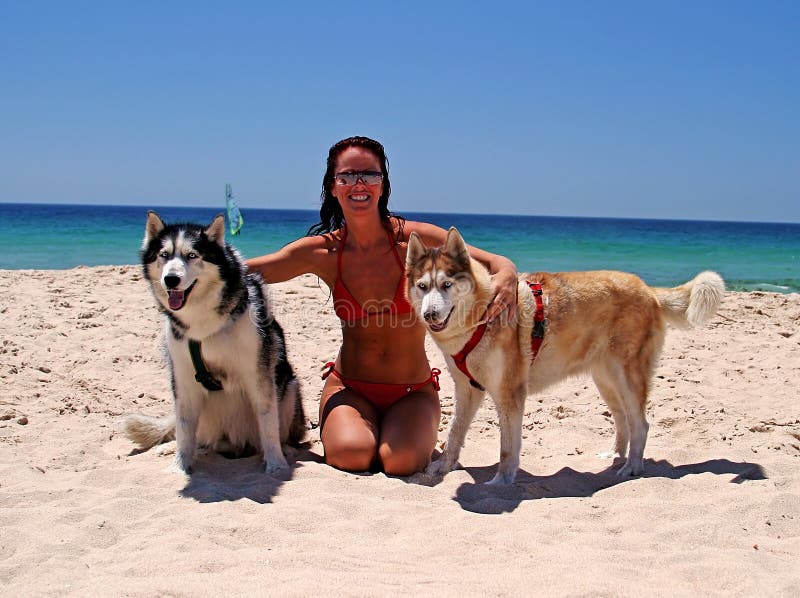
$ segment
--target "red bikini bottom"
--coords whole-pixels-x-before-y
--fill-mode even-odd
[[[394,384],[378,383],[355,380],[343,377],[341,373],[334,369],[334,362],[329,362],[324,365],[328,369],[321,375],[324,381],[330,374],[334,374],[343,384],[347,388],[352,390],[366,399],[380,410],[384,411],[395,403],[409,394],[431,383],[438,392],[440,388],[438,379],[441,372],[438,368],[432,368],[430,377],[422,382],[411,384]]]

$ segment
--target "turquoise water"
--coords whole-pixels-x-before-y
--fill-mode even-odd
[[[674,285],[684,282],[703,269],[718,270],[731,290],[762,290],[780,292],[800,292],[800,224],[541,217],[523,216],[403,213],[408,219],[423,220],[445,227],[457,226],[469,243],[513,259],[521,271],[556,270],[617,269],[634,272],[651,285]],[[0,203],[0,269],[65,269],[80,265],[112,265],[137,263],[147,209],[143,207]],[[228,238],[245,256],[251,257],[275,250],[303,234],[318,218],[313,211],[244,209],[245,226],[240,236]],[[210,222],[220,209],[154,207],[166,221]]]

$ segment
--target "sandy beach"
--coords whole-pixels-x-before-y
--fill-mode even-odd
[[[50,271],[0,270],[0,564],[0,591],[3,595],[204,596],[218,595],[337,596],[483,596],[800,595],[800,294],[727,293],[719,314],[702,330],[669,332],[648,408],[650,429],[644,477],[620,481],[597,454],[612,446],[612,419],[589,379],[569,381],[527,401],[521,468],[514,486],[487,488],[499,457],[499,433],[491,401],[485,401],[467,437],[460,468],[439,481],[342,472],[324,465],[316,422],[321,366],[336,355],[340,333],[325,287],[309,276],[271,287],[274,313],[286,331],[290,359],[301,380],[309,423],[308,446],[291,460],[292,470],[281,480],[258,473],[257,457],[230,461],[218,455],[201,456],[191,479],[170,471],[170,445],[140,453],[120,431],[121,416],[135,411],[157,416],[172,410],[169,377],[161,347],[162,323],[136,265]],[[453,383],[448,374],[442,376],[443,442],[453,410]],[[428,339],[431,364],[444,370],[444,360]]]

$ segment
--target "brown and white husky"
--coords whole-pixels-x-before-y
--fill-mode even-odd
[[[516,318],[498,320],[484,327],[486,310],[494,295],[487,268],[469,256],[464,240],[455,228],[450,229],[444,247],[427,248],[413,232],[409,239],[406,264],[408,298],[444,355],[455,384],[455,412],[443,455],[428,467],[428,473],[442,475],[455,467],[469,426],[487,391],[496,403],[501,432],[500,463],[492,484],[512,483],[519,465],[525,397],[569,377],[590,373],[615,422],[616,434],[612,455],[628,458],[616,474],[624,477],[643,473],[643,457],[648,431],[645,410],[651,378],[665,338],[666,323],[683,328],[704,324],[715,314],[724,292],[724,282],[718,274],[706,270],[692,280],[674,288],[653,288],[631,273],[609,271],[520,274]]]

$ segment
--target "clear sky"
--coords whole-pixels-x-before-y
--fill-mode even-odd
[[[395,212],[416,211],[800,222],[800,2],[755,1],[591,2],[342,2],[19,1],[0,5],[0,202],[92,203],[221,206],[225,183],[231,183],[241,207],[317,209],[327,150],[337,140],[357,133],[384,142],[390,161]]]

